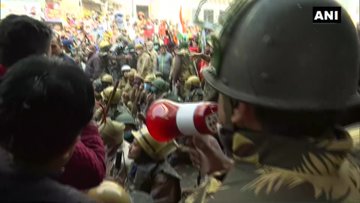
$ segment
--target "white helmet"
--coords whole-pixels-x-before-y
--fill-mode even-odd
[[[122,72],[126,71],[130,71],[131,69],[132,68],[128,65],[123,65],[121,69]]]

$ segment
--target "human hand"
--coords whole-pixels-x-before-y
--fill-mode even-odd
[[[191,160],[194,166],[198,168],[203,175],[210,175],[216,172],[226,172],[230,170],[233,164],[233,160],[226,156],[222,150],[217,140],[213,136],[207,135],[202,135],[198,136],[193,136],[191,147],[187,150],[189,150]]]

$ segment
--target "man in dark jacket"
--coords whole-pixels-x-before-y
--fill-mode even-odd
[[[97,51],[95,46],[91,46],[90,48],[89,46],[89,57],[86,65],[85,72],[87,74],[91,81],[93,81],[95,80],[102,74],[103,70],[101,59],[98,52]]]
[[[51,41],[51,55],[57,57],[61,58],[64,61],[69,63],[76,64],[74,60],[69,56],[65,53],[64,54],[63,45],[61,39],[59,36],[55,35]]]
[[[44,57],[35,56],[20,61],[11,67],[11,71],[6,74],[0,86],[0,96],[2,100],[0,104],[0,123],[1,135],[10,138],[11,141],[7,143],[6,147],[14,159],[8,158],[5,152],[1,153],[2,159],[0,169],[0,202],[92,202],[86,196],[72,188],[60,184],[55,179],[61,172],[68,161],[72,156],[80,132],[92,118],[94,105],[94,96],[92,85],[84,73],[73,65]],[[69,121],[68,117],[73,118]]]
[[[162,74],[165,81],[169,80],[170,73],[172,64],[172,55],[166,50],[166,46],[164,45],[163,44],[160,48],[160,53],[157,58],[157,66],[156,71],[160,72]]]

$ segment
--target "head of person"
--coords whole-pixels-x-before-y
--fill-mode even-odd
[[[24,15],[10,15],[1,21],[0,26],[0,64],[4,65],[5,67],[9,67],[21,59],[22,59],[31,55],[42,55],[49,54],[50,48],[50,42],[52,38],[52,32],[50,28],[43,23],[39,21]]]
[[[137,72],[135,69],[131,69],[127,74],[127,78],[130,84],[133,84],[135,79],[135,74],[136,76]]]
[[[105,74],[101,76],[101,79],[102,89],[104,89],[108,87],[113,85],[113,77],[109,74]]]
[[[124,139],[130,143],[134,140],[133,139],[132,131],[137,129],[136,126],[136,122],[134,117],[129,113],[125,111],[126,112],[122,112],[119,116],[117,116],[115,120],[120,123],[122,123],[125,125],[124,134]]]
[[[175,141],[165,142],[161,143],[152,138],[152,137],[145,126],[140,129],[140,130],[131,132],[135,138],[130,147],[128,156],[132,159],[137,162],[142,161],[150,161],[148,160],[144,160],[145,158],[149,158],[153,161],[162,161],[166,159],[168,155],[169,155],[176,150],[176,145]]]
[[[137,44],[135,47],[136,53],[140,56],[144,51],[144,46],[141,44]]]
[[[144,81],[144,80],[141,76],[140,74],[136,73],[134,77],[134,80],[133,85],[138,88],[141,87]]]
[[[190,76],[186,81],[185,83],[185,87],[186,89],[191,91],[192,90],[196,88],[200,88],[201,87],[201,83],[199,77],[195,76]]]
[[[160,53],[163,55],[165,55],[167,51],[166,45],[161,45],[160,49]]]
[[[145,18],[145,14],[143,12],[139,12],[138,14],[138,18],[139,20],[143,20]]]
[[[108,104],[110,100],[110,105],[118,105],[120,103],[121,99],[121,90],[118,88],[114,90],[114,86],[109,86],[103,90],[100,95],[101,95],[102,101],[105,103],[103,104]],[[114,91],[114,94],[112,98],[111,97],[113,93]]]
[[[51,47],[50,45],[51,51],[51,56],[58,56],[63,53],[63,46],[60,36],[55,34],[52,39],[51,42]]]
[[[147,41],[146,44],[147,51],[152,51],[154,49],[154,45],[152,41]]]
[[[128,76],[127,74],[131,71],[131,67],[128,65],[123,65],[121,68],[122,75],[123,75],[127,80]]]
[[[144,82],[144,89],[148,94],[151,90],[152,83],[156,78],[157,77],[153,74],[149,74],[145,77]]]
[[[78,69],[75,65],[65,63],[60,60],[39,56],[33,56],[22,60],[13,65],[10,70],[5,76],[0,86],[0,96],[1,100],[0,105],[0,126],[2,130],[1,140],[4,147],[12,153],[15,161],[36,167],[44,167],[44,169],[57,170],[64,166],[71,156],[73,149],[81,131],[89,122],[92,118],[95,104],[93,86],[82,70]]]
[[[130,196],[125,190],[122,186],[113,181],[105,180],[98,186],[89,190],[87,193],[88,196],[93,199],[97,202],[106,203],[111,203],[115,202],[122,203],[132,203]]]
[[[85,53],[86,51],[86,54],[90,56],[96,53],[97,51],[97,49],[95,45],[91,45],[87,47]]]
[[[169,91],[169,84],[161,78],[156,78],[152,83],[151,88],[151,92],[156,95],[160,95],[168,91]]]
[[[99,131],[104,143],[107,147],[111,149],[112,148],[118,146],[122,144],[124,139],[124,135],[125,125],[122,123],[115,121],[114,121],[107,117],[106,122],[105,122],[99,127]]]
[[[207,71],[203,72],[206,81],[220,93],[219,102],[219,116],[221,124],[232,129],[246,129],[293,136],[322,136],[324,132],[336,126],[337,114],[358,101],[357,91],[359,56],[358,41],[355,28],[347,12],[343,10],[341,24],[315,24],[307,17],[312,15],[314,2],[305,0],[295,1],[262,1],[240,2],[243,6],[234,6],[219,38],[214,42],[220,46],[215,49],[212,64],[216,68],[213,73]],[[336,1],[321,0],[316,2],[324,6],[340,6]],[[273,21],[277,22],[276,26],[270,26]],[[241,7],[241,11],[236,9]]]

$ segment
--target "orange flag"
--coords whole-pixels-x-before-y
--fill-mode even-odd
[[[181,29],[182,33],[186,33],[186,28],[185,23],[183,19],[182,12],[182,7],[181,5],[179,15],[182,31]]]

